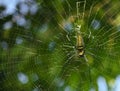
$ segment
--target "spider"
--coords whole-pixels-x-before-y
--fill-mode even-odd
[[[86,2],[86,0],[82,2],[76,2],[76,6],[77,10],[76,9],[77,13],[76,20],[77,20],[75,24],[75,28],[73,30],[75,33],[75,43],[71,43],[72,42],[74,41],[70,39],[72,38],[69,38],[69,35],[66,35],[67,40],[70,42],[69,44],[63,45],[63,47],[67,48],[71,48],[75,51],[70,51],[76,53],[74,54],[71,56],[70,56],[68,60],[74,58],[72,57],[77,56],[79,58],[84,58],[87,63],[88,61],[88,60],[85,54],[85,47],[83,37],[81,32],[81,28],[82,24],[81,23],[84,18],[84,14]],[[83,13],[82,14],[78,11],[80,11],[80,6],[81,4],[85,4],[83,6]],[[67,53],[70,54],[70,52]]]

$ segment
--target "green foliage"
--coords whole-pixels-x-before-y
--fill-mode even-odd
[[[81,16],[84,12],[84,18],[77,18],[76,11],[76,2],[82,2],[82,0],[76,1],[78,0],[37,0],[38,10],[36,14],[32,15],[28,14],[24,17],[29,21],[30,27],[29,25],[23,26],[18,25],[11,19],[12,15],[1,19],[1,23],[0,28],[7,21],[13,21],[13,27],[9,29],[5,29],[1,28],[0,32],[0,65],[0,90],[3,91],[63,91],[88,91],[92,88],[98,90],[97,81],[99,76],[103,76],[106,80],[109,88],[109,82],[113,79],[120,74],[119,67],[119,57],[120,51],[119,44],[120,40],[119,23],[119,12],[120,6],[119,8],[120,1],[98,0],[88,0],[79,6]],[[84,41],[85,47],[84,49],[86,58],[77,56],[76,43],[76,25],[82,25],[80,30]],[[20,77],[24,77],[22,81],[20,79]],[[65,90],[69,88],[71,90]]]

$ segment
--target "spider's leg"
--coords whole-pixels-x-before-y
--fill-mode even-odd
[[[89,66],[87,57],[86,56],[85,54],[84,56],[86,63],[87,61],[88,66]]]
[[[66,37],[68,41],[71,41],[67,33]]]
[[[69,45],[71,46],[67,45],[64,45],[63,43],[63,47],[68,48],[70,48],[74,49],[76,47]]]
[[[92,81],[91,74],[91,69],[90,71],[91,68],[89,64],[88,65],[88,60],[85,54],[84,57],[84,58],[87,64],[89,73],[90,85]]]

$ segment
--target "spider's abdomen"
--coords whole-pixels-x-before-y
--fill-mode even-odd
[[[82,36],[79,34],[77,35],[76,44],[76,49],[79,57],[80,57],[84,56],[84,44]]]

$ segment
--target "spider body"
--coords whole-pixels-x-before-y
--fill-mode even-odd
[[[83,57],[84,55],[84,51],[85,53],[84,48],[84,44],[82,36],[79,34],[77,34],[76,43],[76,49],[79,57]]]

